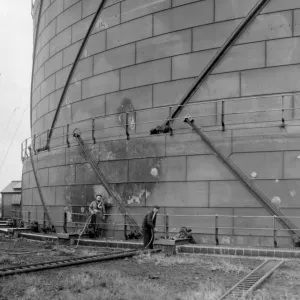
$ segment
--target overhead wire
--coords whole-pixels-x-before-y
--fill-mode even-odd
[[[16,136],[16,135],[18,132],[24,116],[26,111],[28,107],[28,105],[24,110],[21,117],[15,132],[12,138],[9,146],[4,157],[0,166],[0,174],[2,169],[2,168],[6,160],[7,156],[9,152],[13,142]],[[15,113],[15,110],[14,111]]]

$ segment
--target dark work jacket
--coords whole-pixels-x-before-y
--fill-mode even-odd
[[[155,228],[156,224],[156,222],[157,212],[154,218],[153,220],[154,211],[148,211],[143,220],[142,226],[143,230],[147,230]]]

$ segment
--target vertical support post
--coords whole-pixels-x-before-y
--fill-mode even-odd
[[[172,106],[170,106],[169,109],[169,115],[168,120],[169,122],[168,123],[170,135],[171,137],[173,135],[173,131],[171,127],[172,115]]]
[[[28,151],[27,153],[28,148],[27,145],[28,141],[26,138],[25,143],[25,154],[27,157],[28,159]]]
[[[36,144],[36,134],[34,134],[33,139],[33,150],[36,155],[36,148],[35,150]]]
[[[127,213],[125,213],[124,216],[124,236],[126,240],[128,239],[127,232]]]
[[[221,119],[222,130],[224,133],[225,129],[225,117],[224,119],[225,111],[225,102],[223,99],[221,103],[222,103]]]
[[[280,127],[283,128],[285,128],[285,124],[284,111],[284,95],[282,95],[281,103],[282,109],[282,121],[281,119],[282,123]]]
[[[169,215],[167,214],[165,214],[165,238],[168,239],[169,237]]]
[[[46,141],[46,145],[48,145],[47,149],[46,147],[45,150],[46,148],[49,152],[50,149],[49,144],[49,132],[51,131],[47,130],[46,137],[47,135]]]
[[[218,214],[216,214],[215,217],[215,239],[216,245],[219,245],[218,232],[219,231],[218,224]]]
[[[30,211],[28,211],[28,221],[30,224],[31,220]]]
[[[43,226],[45,229],[46,225],[46,212],[44,212],[43,222]]]
[[[66,139],[66,143],[68,148],[70,148],[69,135],[69,124],[67,124],[67,128]]]
[[[95,133],[95,118],[92,118],[92,134],[93,144],[96,144]]]
[[[127,140],[131,139],[130,138],[129,133],[129,114],[130,113],[126,112],[126,119],[125,123],[126,121],[125,129],[126,127],[126,132]]]
[[[277,216],[275,214],[273,217],[273,242],[274,248],[277,248],[277,233],[276,224],[276,220]]]
[[[65,210],[64,215],[64,223],[63,227],[64,233],[68,233],[67,228],[67,213]]]

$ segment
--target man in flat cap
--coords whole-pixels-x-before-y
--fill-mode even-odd
[[[156,227],[156,218],[159,210],[159,206],[154,206],[152,210],[146,213],[146,214],[143,220],[142,227],[144,239],[144,248],[147,249],[153,249],[154,236],[154,232],[155,232],[158,230],[154,227]]]
[[[92,216],[91,217],[91,222],[90,222],[93,229],[95,235],[98,236],[101,231],[101,227],[103,227],[99,225],[105,220],[105,215],[106,213],[104,200],[102,195],[101,194],[97,194],[96,196],[96,200],[95,200],[91,203],[89,207],[89,211]]]

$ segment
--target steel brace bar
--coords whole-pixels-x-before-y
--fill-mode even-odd
[[[232,47],[238,39],[245,31],[252,22],[256,17],[262,10],[271,0],[260,0],[249,13],[224,44],[197,78],[187,92],[183,97],[180,103],[176,108],[172,114],[171,117],[166,120],[164,124],[160,126],[163,130],[159,130],[158,127],[150,131],[150,134],[157,134],[166,131],[165,128],[169,128],[174,121],[174,120],[180,113],[192,97],[203,84],[207,78],[217,66]]]
[[[55,229],[55,227],[49,212],[48,209],[48,208],[44,200],[43,194],[39,183],[36,170],[34,165],[32,149],[31,150],[31,146],[28,147],[28,148],[30,152],[31,163],[32,165],[33,172],[36,182],[40,198],[41,201],[44,208],[45,212],[47,215],[50,225],[52,225]]]
[[[56,110],[55,113],[49,133],[46,145],[42,150],[48,150],[51,139],[53,132],[60,110],[62,104],[68,91],[69,85],[72,79],[77,66],[82,54],[85,47],[87,43],[91,33],[95,26],[99,16],[103,9],[107,1],[108,0],[102,0],[89,27],[87,32],[81,45],[76,57],[69,74],[66,82],[60,99]]]
[[[216,148],[210,140],[203,132],[203,131],[194,124],[194,120],[190,118],[185,118],[184,122],[188,124],[201,138],[209,147],[213,152],[223,163],[240,181],[258,200],[268,211],[271,215],[275,215],[278,217],[278,221],[282,224],[283,227],[287,229],[291,236],[297,235],[296,229],[297,229],[296,225],[286,217],[284,213],[278,208],[273,205],[265,194],[243,173],[233,161],[227,158],[222,154],[220,150]]]
[[[140,228],[137,224],[135,220],[128,214],[126,210],[122,203],[122,201],[119,197],[110,187],[104,175],[97,166],[88,150],[87,150],[81,137],[79,133],[75,130],[74,134],[73,135],[74,137],[78,142],[87,160],[90,164],[97,176],[100,180],[106,189],[109,194],[114,200],[122,214],[126,214],[127,213],[127,217],[128,223],[130,223],[131,228],[137,233],[137,235],[143,236],[142,232]]]

